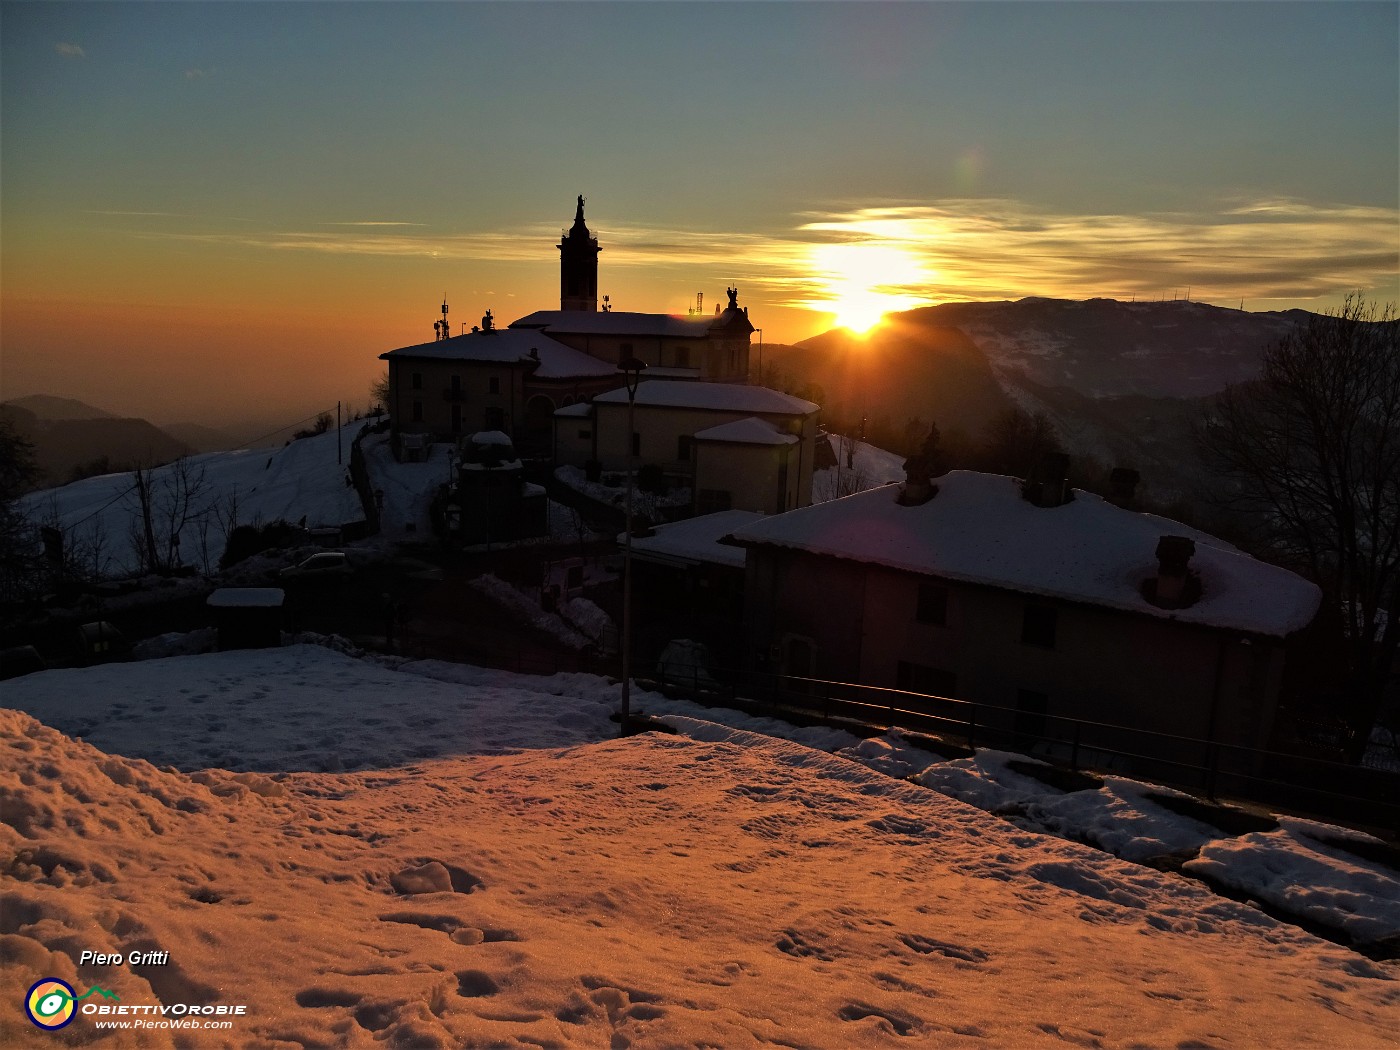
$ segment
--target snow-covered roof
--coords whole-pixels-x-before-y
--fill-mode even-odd
[[[758,445],[783,445],[795,443],[799,440],[797,436],[783,431],[770,421],[751,416],[743,419],[722,424],[699,431],[694,436],[695,440]]]
[[[533,376],[544,379],[612,375],[616,373],[615,366],[557,341],[536,330],[524,328],[473,332],[448,338],[396,349],[380,355],[381,361],[396,357],[432,360],[455,360],[488,363],[514,364],[532,361],[532,352],[537,354],[540,363]]]
[[[221,588],[214,591],[208,596],[206,604],[212,608],[276,608],[284,605],[285,593],[281,588],[250,588]]]
[[[695,517],[656,527],[651,537],[632,537],[633,556],[648,557],[656,561],[690,563],[701,562],[742,569],[745,563],[745,551],[741,546],[720,542],[729,534],[764,517],[761,513],[742,510],[728,510]],[[618,534],[619,545],[625,542],[625,534]]]
[[[735,531],[734,539],[745,544],[785,547],[959,581],[1072,600],[1185,622],[1281,637],[1308,625],[1320,604],[1319,588],[1291,572],[1253,559],[1219,539],[1163,517],[1124,510],[1091,493],[1076,491],[1074,500],[1057,508],[1040,508],[1023,499],[1016,478],[954,470],[936,481],[940,492],[923,505],[904,506],[895,502],[896,488],[888,486],[773,516]],[[1170,610],[1155,607],[1140,596],[1140,584],[1157,571],[1156,544],[1162,535],[1189,536],[1198,544],[1190,567],[1200,573],[1202,596],[1192,607]]]
[[[467,438],[473,445],[484,446],[489,445],[512,446],[512,439],[504,433],[498,430],[489,430],[474,433]]]
[[[756,413],[808,415],[819,411],[819,405],[765,387],[733,384],[647,380],[638,384],[635,403],[648,406],[694,408]],[[594,403],[626,403],[628,398],[626,389],[617,389],[593,397]]]
[[[577,402],[577,403],[565,406],[555,410],[553,414],[556,417],[563,417],[586,418],[592,413],[592,406],[587,402]]]
[[[604,312],[582,311],[543,310],[534,312],[511,323],[511,329],[547,329],[564,334],[634,336],[646,336],[672,338],[705,338],[715,318],[649,313],[614,311]]]

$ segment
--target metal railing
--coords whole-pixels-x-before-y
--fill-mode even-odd
[[[659,676],[651,685],[710,706],[732,706],[753,714],[860,729],[888,727],[926,734],[955,749],[993,748],[1018,752],[1065,767],[1153,780],[1215,798],[1244,800],[1400,833],[1400,774],[1310,756],[1135,727],[864,684],[750,671],[716,670],[710,675],[697,669],[690,674]]]

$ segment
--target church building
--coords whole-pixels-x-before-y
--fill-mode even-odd
[[[456,441],[482,430],[508,433],[525,455],[550,455],[554,411],[624,386],[625,375],[616,368],[621,361],[636,357],[647,365],[646,378],[737,384],[747,383],[752,326],[734,288],[728,290],[728,306],[711,317],[612,311],[605,300],[599,310],[597,271],[601,246],[584,221],[584,198],[579,195],[574,223],[557,246],[560,253],[560,309],[535,311],[499,329],[489,310],[469,334],[452,335],[444,302],[434,341],[399,348],[380,355],[389,369],[389,411],[396,454],[405,459],[431,441]]]

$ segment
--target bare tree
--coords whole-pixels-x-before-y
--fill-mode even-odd
[[[142,572],[167,572],[180,564],[181,533],[186,526],[213,512],[203,466],[196,468],[184,456],[158,472],[139,466],[133,472],[133,485],[128,504],[134,512],[129,534]]]
[[[829,499],[840,498],[857,493],[869,487],[869,482],[864,472],[855,463],[859,443],[853,436],[839,435],[836,452],[837,463],[833,470]]]
[[[374,414],[374,406],[382,406],[386,411],[390,401],[390,382],[387,370],[372,382],[369,389],[370,397],[370,414]]]
[[[982,451],[983,468],[990,472],[1025,478],[1047,454],[1066,452],[1054,426],[1044,413],[1037,412],[1033,414],[1020,407],[1011,407],[993,419],[987,429],[987,438]]]
[[[1352,730],[1350,756],[1355,762],[1363,754],[1400,646],[1400,392],[1400,328],[1392,306],[1382,309],[1354,294],[1334,314],[1312,316],[1266,353],[1259,381],[1230,387],[1217,401],[1214,416],[1203,432],[1205,453],[1227,486],[1223,497],[1229,505],[1257,513],[1263,524],[1259,551],[1297,569],[1322,587],[1328,614],[1340,616],[1347,664],[1345,671],[1346,718]]]

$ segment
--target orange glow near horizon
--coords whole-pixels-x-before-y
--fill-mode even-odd
[[[929,301],[924,290],[936,276],[914,253],[899,245],[873,242],[814,245],[811,250],[811,266],[821,284],[820,297],[803,303],[807,308],[833,314],[836,325],[862,335],[889,313],[912,309]]]

